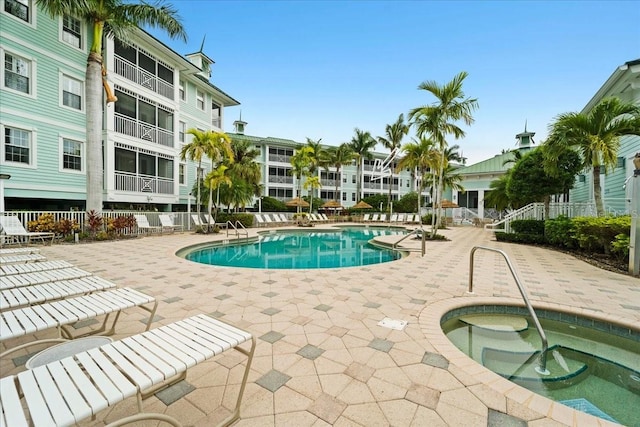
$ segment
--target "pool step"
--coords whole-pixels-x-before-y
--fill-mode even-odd
[[[546,367],[550,374],[548,375],[540,375],[535,369],[539,364],[539,359],[540,351],[530,352],[515,352],[499,349],[484,347],[482,354],[482,362],[484,366],[504,377],[515,382],[522,381],[543,382],[546,384],[557,382],[562,382],[565,387],[568,381],[573,382],[578,382],[582,380],[581,374],[587,370],[587,363],[563,356],[558,348],[553,347],[548,350]]]
[[[459,318],[460,321],[469,325],[487,330],[498,332],[521,332],[528,329],[528,322],[526,318],[519,316],[483,314],[471,315],[466,315]]]

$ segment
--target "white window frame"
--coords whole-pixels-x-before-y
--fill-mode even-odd
[[[0,126],[1,143],[0,144],[0,164],[29,169],[37,169],[37,132],[35,128],[15,123],[2,123]],[[27,164],[19,162],[7,161],[5,157],[6,153],[5,138],[5,130],[8,128],[22,130],[30,133],[29,150],[29,163]]]
[[[5,0],[0,1],[0,7],[2,8],[2,12],[12,19],[13,19],[26,25],[29,25],[35,27],[36,25],[36,18],[37,14],[33,12],[35,12],[35,4],[34,0],[27,0],[28,8],[28,20],[26,21],[12,14],[5,9]]]
[[[67,173],[81,175],[85,175],[86,165],[86,148],[85,150],[86,144],[82,140],[76,137],[63,135],[59,135],[59,172],[63,173]],[[64,165],[64,140],[80,143],[80,170],[65,168]]]
[[[66,45],[79,50],[84,51],[86,40],[85,34],[86,34],[85,28],[85,24],[83,20],[70,15],[66,15],[59,17],[59,40]],[[73,19],[78,20],[80,24],[79,35],[79,46],[76,46],[69,41],[70,40],[65,39],[65,34],[74,34],[65,30],[64,25],[64,20],[65,16],[67,16]]]
[[[187,183],[187,164],[181,161],[178,165],[178,182],[180,186],[182,186],[186,187]],[[180,172],[182,169],[182,173]]]
[[[187,129],[186,122],[182,121],[179,121],[178,126],[178,137],[179,143],[183,144],[186,143],[187,135],[186,130],[187,132]]]
[[[36,62],[33,57],[17,53],[11,50],[0,49],[0,59],[3,63],[0,67],[0,80],[2,87],[2,89],[21,96],[33,98],[36,98],[36,92],[37,86],[35,82],[35,76],[37,76],[36,67]],[[5,59],[7,54],[17,57],[28,62],[29,64],[29,93],[25,93],[23,92],[5,85],[5,76],[6,72],[5,67]]]
[[[196,107],[200,110],[202,111],[206,111],[206,96],[205,92],[198,89],[196,89]],[[199,105],[202,104],[202,107]]]
[[[184,80],[179,80],[179,89],[178,87],[179,95],[179,99],[184,102],[188,101],[187,100],[186,83]]]
[[[59,105],[63,108],[78,112],[79,111],[81,112],[85,110],[85,98],[84,81],[75,77],[60,72],[60,76],[59,80],[60,84],[60,88],[59,92],[60,96],[59,101]],[[80,87],[80,108],[78,109],[64,104],[65,78],[79,83]],[[73,95],[78,95],[77,93]]]

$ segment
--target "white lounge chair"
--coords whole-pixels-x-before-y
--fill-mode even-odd
[[[21,247],[19,248],[6,248],[0,249],[0,256],[5,255],[27,254],[32,254],[39,253],[40,249],[36,248],[26,247]]]
[[[324,221],[326,222],[330,222],[330,220],[325,213],[321,213],[323,214],[319,214]]]
[[[46,257],[40,254],[18,254],[12,255],[0,256],[0,265],[5,266],[9,264],[19,264],[39,261],[46,260]]]
[[[274,214],[278,216],[282,224],[291,224],[292,222],[292,220],[288,219],[285,214]]]
[[[30,286],[45,283],[74,279],[91,276],[93,274],[87,271],[74,267],[64,269],[48,270],[41,271],[0,276],[0,290],[26,286]]]
[[[188,369],[228,350],[235,349],[248,357],[234,408],[231,413],[220,425],[228,426],[240,417],[240,407],[254,353],[256,340],[250,333],[203,315],[198,315],[61,359],[18,374],[0,379],[0,401],[2,408],[0,422],[2,426],[53,425],[73,425],[132,396],[138,396],[138,413],[116,421],[114,425],[125,425],[150,419],[161,420],[175,426],[180,425],[178,420],[166,414],[143,413],[142,400],[145,396],[185,377]],[[249,341],[251,345],[248,350],[239,346]]]
[[[379,214],[372,214],[371,222],[378,222],[379,220]]]
[[[159,218],[162,229],[163,230],[167,229],[173,232],[176,230],[182,231],[183,229],[182,225],[176,225],[174,224],[172,219],[169,215],[161,214],[160,213]]]
[[[364,214],[363,218],[363,222],[369,222],[370,220],[370,214]]]
[[[259,228],[267,224],[266,223],[261,214],[254,214],[256,220],[256,224]]]
[[[199,228],[204,231],[208,231],[205,224],[202,221],[198,214],[193,214],[191,215],[192,221],[193,221],[197,231],[198,227]]]
[[[398,215],[396,214],[392,214],[390,218],[390,222],[392,223],[396,223],[398,220]]]
[[[129,288],[121,288],[43,304],[26,307],[8,311],[0,312],[0,342],[52,328],[58,328],[58,338],[31,341],[15,347],[9,347],[0,354],[0,358],[21,349],[40,344],[64,341],[78,337],[72,335],[67,326],[82,320],[105,315],[105,318],[100,328],[83,335],[112,335],[115,331],[115,327],[121,311],[128,308],[139,307],[151,313],[145,330],[148,330],[155,314],[157,303],[155,298]],[[114,320],[107,331],[107,324],[111,314],[115,314]]]
[[[56,269],[69,268],[74,266],[70,263],[62,260],[56,260],[50,261],[33,262],[21,264],[0,265],[0,276],[26,273],[42,271],[47,271]]]
[[[4,289],[0,291],[0,311],[47,302],[80,295],[84,295],[99,291],[115,288],[115,284],[99,277],[92,276],[82,278],[45,283],[41,284]]]
[[[387,215],[385,214],[381,214],[379,220],[379,222],[386,222]]]
[[[0,227],[2,232],[10,242],[21,244],[24,239],[29,245],[33,239],[40,239],[43,244],[49,239],[52,245],[56,233],[50,232],[27,232],[17,216],[10,216],[2,215],[0,218]]]
[[[162,232],[162,227],[158,226],[151,226],[148,221],[146,215],[134,215],[134,217],[136,221],[138,230],[141,230],[147,232],[159,231]]]

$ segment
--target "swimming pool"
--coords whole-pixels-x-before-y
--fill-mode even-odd
[[[441,320],[442,329],[451,342],[472,359],[507,379],[536,393],[592,415],[627,425],[640,425],[640,413],[629,408],[640,408],[640,335],[638,331],[577,315],[546,310],[535,310],[549,342],[547,362],[548,375],[540,375],[536,371],[541,344],[540,338],[525,308],[506,306],[470,306],[448,312]]]
[[[286,230],[260,235],[257,241],[239,244],[211,244],[179,251],[178,255],[188,260],[200,263],[221,266],[268,269],[315,269],[359,266],[393,261],[402,257],[400,252],[370,244],[369,240],[377,236],[407,234],[405,228],[374,227],[342,227],[335,230],[300,231],[296,230]]]

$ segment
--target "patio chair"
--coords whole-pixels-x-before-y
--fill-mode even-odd
[[[288,218],[287,218],[285,214],[273,214],[278,216],[280,220],[283,224],[291,224],[293,221]]]
[[[24,227],[17,216],[12,216],[2,215],[0,218],[0,228],[7,239],[11,242],[20,244],[24,239],[29,245],[33,239],[40,239],[44,245],[48,239],[52,244],[56,234],[52,232],[28,232]]]
[[[363,222],[369,222],[370,220],[370,214],[364,214],[363,218]]]
[[[191,217],[197,230],[199,228],[205,232],[208,232],[208,228],[207,227],[202,221],[198,214],[192,214]]]
[[[71,263],[61,260],[55,260],[53,261],[44,261],[32,263],[4,265],[0,264],[0,276],[26,273],[51,270],[74,267]]]
[[[158,226],[151,226],[148,221],[146,215],[134,215],[134,217],[136,221],[138,230],[141,230],[147,232],[160,231],[162,234],[162,227]]]
[[[257,341],[250,333],[204,315],[198,315],[186,319],[48,363],[18,374],[0,379],[0,401],[2,408],[0,415],[0,424],[4,426],[41,425],[73,425],[132,396],[137,396],[137,413],[115,421],[114,425],[137,423],[149,419],[161,420],[175,426],[180,425],[178,420],[166,414],[144,413],[142,399],[154,392],[186,377],[189,368],[232,349],[248,356],[234,408],[229,416],[219,424],[227,427],[240,417],[240,408]],[[249,349],[239,347],[248,341],[252,343]]]
[[[95,276],[87,277],[68,280],[64,280],[0,290],[0,312],[6,310],[13,309],[24,306],[45,303],[43,302],[53,301],[80,295],[85,295],[104,290],[111,289],[117,287],[114,283]]]
[[[397,221],[399,223],[404,223],[405,219],[405,214],[398,214]]]
[[[6,350],[0,354],[0,358],[19,350],[35,345],[57,342],[63,342],[80,337],[72,335],[67,326],[71,325],[79,321],[105,315],[101,328],[80,336],[94,335],[111,335],[115,332],[115,328],[121,311],[128,308],[138,307],[150,313],[145,330],[148,330],[155,314],[158,304],[155,298],[129,288],[114,289],[42,304],[12,310],[0,312],[0,342],[57,327],[58,333],[57,338],[35,340],[13,347],[5,346]],[[112,313],[115,315],[111,326],[107,330],[107,324]]]
[[[0,290],[26,286],[30,286],[40,284],[86,277],[93,275],[91,273],[76,267],[70,267],[70,268],[45,271],[30,272],[0,276]]]
[[[386,222],[387,215],[385,214],[381,214],[379,220],[379,222]]]
[[[169,215],[161,214],[160,213],[159,218],[161,225],[162,230],[168,229],[172,232],[173,232],[177,229],[181,231],[183,230],[183,226],[181,225],[176,225],[174,224],[172,219]]]
[[[256,220],[256,224],[259,228],[267,224],[266,223],[261,214],[254,214],[254,216]]]
[[[330,220],[325,213],[321,213],[323,214],[319,214],[324,221],[326,222],[330,222]]]
[[[378,222],[379,220],[379,214],[373,214],[371,220],[371,222]]]
[[[396,223],[398,220],[398,215],[396,214],[392,214],[390,218],[390,222],[392,223]]]

